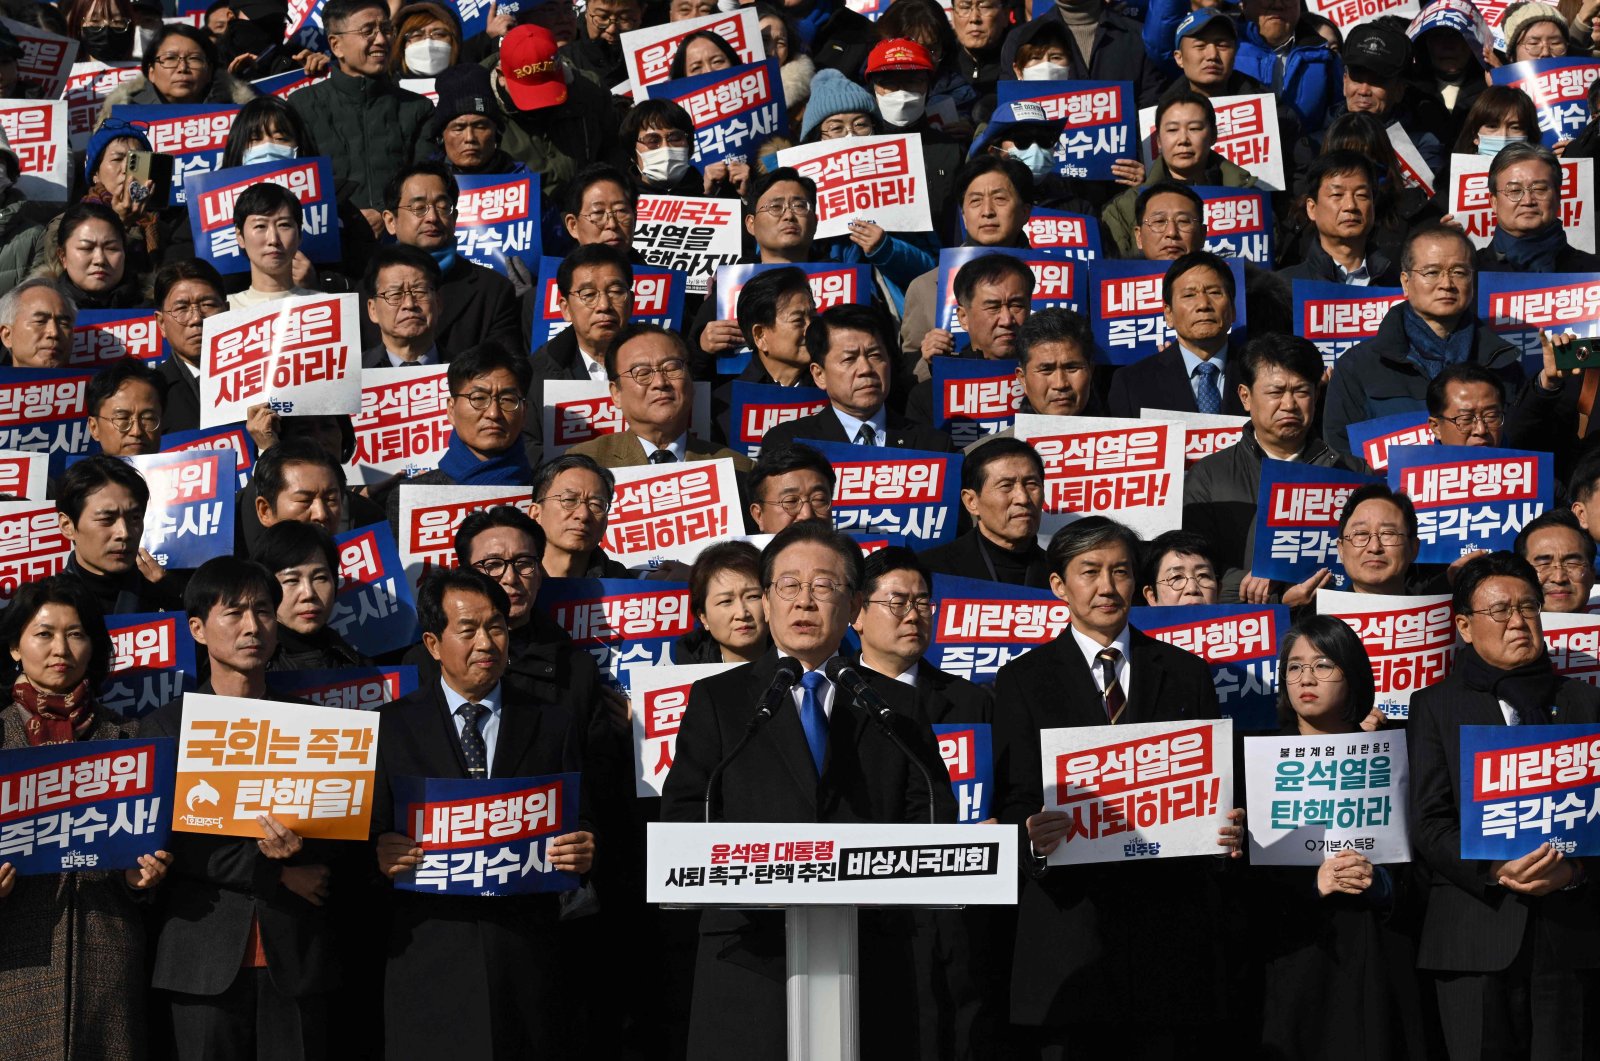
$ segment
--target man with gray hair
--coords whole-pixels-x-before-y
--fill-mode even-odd
[[[1493,160],[1488,175],[1488,186],[1495,212],[1496,232],[1490,244],[1476,252],[1476,265],[1480,272],[1544,273],[1549,272],[1588,272],[1600,269],[1600,256],[1569,246],[1562,221],[1561,200],[1562,168],[1555,154],[1542,145],[1519,141],[1503,148]]]
[[[0,298],[0,342],[7,354],[5,363],[15,367],[48,368],[65,368],[70,358],[77,307],[53,278],[35,277],[23,282]]]

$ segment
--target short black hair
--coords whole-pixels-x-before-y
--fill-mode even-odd
[[[1317,199],[1324,182],[1333,177],[1351,174],[1359,174],[1365,178],[1374,197],[1379,194],[1379,178],[1377,168],[1370,158],[1352,149],[1334,149],[1318,156],[1312,161],[1303,179],[1304,199]]]
[[[1600,445],[1589,445],[1582,452],[1569,476],[1567,493],[1568,501],[1586,504],[1600,485]]]
[[[387,16],[388,6],[381,0],[328,0],[324,6],[323,19],[324,25],[329,28],[346,23],[358,13],[369,8],[382,9]]]
[[[1162,557],[1170,553],[1189,556],[1198,556],[1211,565],[1214,571],[1218,568],[1211,542],[1203,535],[1189,530],[1175,529],[1164,532],[1142,546],[1142,557],[1139,564],[1138,585],[1140,591],[1154,587],[1159,576]]]
[[[815,208],[817,193],[815,181],[808,177],[802,175],[794,167],[782,166],[765,173],[752,169],[747,180],[744,202],[746,213],[754,212],[762,196],[776,184],[786,182],[798,183],[802,188],[802,194]]]
[[[1050,307],[1030,314],[1019,330],[1016,346],[1016,357],[1020,368],[1026,370],[1035,347],[1051,343],[1069,343],[1077,346],[1086,361],[1092,365],[1096,359],[1097,348],[1091,325],[1086,317],[1076,311],[1062,307]]]
[[[932,573],[913,550],[907,547],[890,545],[877,550],[865,557],[861,590],[868,595],[875,592],[879,581],[885,576],[895,571],[905,570],[913,572],[920,576],[931,593],[932,587]]]
[[[1184,88],[1177,91],[1164,95],[1159,102],[1154,117],[1154,128],[1158,130],[1166,113],[1175,106],[1182,105],[1200,106],[1214,140],[1218,133],[1217,122],[1214,105],[1209,98],[1190,88]]]
[[[965,454],[962,466],[960,489],[964,491],[970,490],[980,494],[986,484],[989,466],[999,460],[1014,457],[1024,457],[1033,463],[1042,480],[1045,474],[1042,457],[1030,443],[1011,437],[992,437]]]
[[[501,369],[509,371],[516,382],[519,393],[527,394],[533,382],[531,361],[528,356],[512,353],[495,341],[485,341],[456,354],[450,360],[447,372],[447,381],[450,392],[456,394],[474,379]]]
[[[184,590],[184,604],[187,615],[205,622],[214,608],[219,605],[232,606],[251,598],[267,599],[275,612],[282,599],[282,588],[275,576],[259,563],[232,555],[223,555],[206,561],[194,571]]]
[[[1516,553],[1502,550],[1473,557],[1460,568],[1455,580],[1452,593],[1452,608],[1457,615],[1469,615],[1473,613],[1472,600],[1479,587],[1490,578],[1503,576],[1522,580],[1529,586],[1535,598],[1542,606],[1544,599],[1543,590],[1535,570],[1528,561]]]
[[[996,284],[1008,278],[1020,279],[1031,297],[1037,283],[1036,277],[1027,263],[1012,255],[997,253],[990,253],[973,258],[958,269],[953,284],[953,290],[957,303],[964,307],[969,304],[979,284]]]
[[[282,99],[271,95],[260,95],[246,102],[235,115],[225,144],[221,168],[231,168],[242,164],[244,152],[249,146],[276,131],[288,133],[295,143],[297,159],[311,159],[321,154],[315,139],[299,112]]]
[[[273,574],[318,559],[324,560],[336,577],[340,573],[339,551],[331,535],[319,525],[306,522],[284,520],[262,530],[251,552],[251,559]]]
[[[777,533],[762,552],[760,578],[764,590],[772,584],[776,558],[791,545],[804,543],[821,545],[837,553],[845,561],[846,575],[852,591],[862,588],[864,575],[864,561],[860,545],[849,535],[827,524],[813,521],[795,521]]]
[[[310,464],[325,468],[342,487],[345,481],[344,469],[335,458],[310,438],[299,436],[290,436],[283,438],[260,455],[253,469],[251,479],[256,488],[257,496],[265,500],[270,510],[276,512],[278,497],[286,487],[286,467],[292,464]]]
[[[91,494],[107,486],[122,486],[132,494],[141,511],[147,508],[149,499],[149,487],[142,475],[130,464],[118,458],[99,454],[86,457],[68,466],[55,484],[54,491],[58,512],[67,516],[70,523],[76,526]]]
[[[1270,333],[1253,338],[1245,347],[1240,357],[1239,380],[1247,388],[1252,387],[1262,372],[1275,367],[1304,380],[1315,388],[1321,383],[1324,366],[1321,353],[1311,341],[1300,336],[1281,333]]]
[[[45,578],[21,584],[3,614],[4,643],[14,649],[19,646],[26,627],[44,606],[52,604],[66,605],[75,609],[90,643],[90,658],[85,673],[92,696],[96,694],[108,676],[113,662],[113,648],[100,605],[84,581],[72,575],[59,573]],[[3,674],[9,681],[21,673],[21,665],[7,655]]]
[[[1447,405],[1449,388],[1455,385],[1479,383],[1489,385],[1494,391],[1503,407],[1508,399],[1505,382],[1494,372],[1478,362],[1462,362],[1446,366],[1430,381],[1425,394],[1426,409],[1430,417],[1441,417]]]
[[[749,497],[756,500],[762,498],[766,480],[802,470],[812,470],[823,478],[831,495],[836,485],[836,474],[829,461],[815,448],[800,442],[781,442],[762,446],[754,467],[748,477]]]
[[[1294,623],[1284,635],[1278,665],[1279,687],[1277,697],[1278,721],[1286,727],[1298,720],[1291,701],[1291,685],[1284,677],[1291,652],[1303,637],[1315,650],[1339,668],[1344,678],[1346,695],[1342,722],[1357,727],[1373,709],[1376,695],[1370,659],[1362,642],[1350,625],[1337,617],[1313,614],[1304,616]]]
[[[663,98],[642,99],[627,110],[617,127],[617,144],[633,145],[640,133],[648,129],[678,130],[688,134],[692,145],[695,132],[694,121],[687,111],[677,102]]]
[[[705,611],[710,582],[717,574],[728,571],[747,575],[760,585],[761,579],[761,553],[748,541],[725,541],[711,545],[700,553],[691,568],[688,578],[691,614],[698,617]]]
[[[252,216],[269,216],[284,208],[288,209],[290,217],[297,227],[303,223],[303,207],[295,194],[279,184],[263,181],[250,185],[235,201],[233,226],[238,231],[242,231],[248,218]]]
[[[1138,565],[1142,543],[1137,533],[1124,524],[1103,516],[1087,516],[1061,527],[1053,535],[1046,549],[1050,572],[1064,577],[1071,560],[1082,554],[1119,543],[1126,548],[1131,566]]]
[[[1540,531],[1559,528],[1571,530],[1579,536],[1586,560],[1592,567],[1596,558],[1597,546],[1584,529],[1574,513],[1568,508],[1558,508],[1548,510],[1524,525],[1515,538],[1513,552],[1527,560],[1529,549],[1529,538]]]
[[[141,71],[148,77],[163,44],[172,37],[181,37],[196,45],[202,52],[209,70],[214,71],[218,69],[219,63],[217,48],[208,34],[196,27],[184,24],[163,24],[152,36],[140,60]]]
[[[397,172],[386,184],[383,190],[383,207],[386,212],[398,214],[401,197],[405,183],[417,175],[434,176],[443,182],[449,202],[453,207],[458,203],[460,192],[459,185],[454,175],[444,162],[429,160],[410,164]]]
[[[210,263],[200,259],[178,259],[162,265],[156,272],[152,281],[153,293],[153,307],[161,309],[171,289],[186,281],[200,282],[212,287],[227,308],[224,282],[220,273]]]
[[[446,594],[451,590],[484,596],[504,619],[510,620],[509,600],[503,588],[496,582],[480,572],[470,568],[437,568],[425,576],[417,587],[416,598],[417,612],[420,630],[438,637],[442,635],[449,621],[443,606]]]
[[[1184,254],[1172,262],[1162,279],[1162,302],[1165,307],[1172,306],[1172,289],[1183,276],[1196,269],[1205,268],[1214,271],[1220,278],[1230,302],[1236,301],[1236,283],[1231,269],[1226,261],[1216,254],[1202,249]]]
[[[638,190],[623,172],[614,166],[603,163],[595,163],[586,167],[569,181],[563,203],[563,212],[567,215],[577,215],[581,212],[583,200],[588,190],[596,184],[608,182],[618,184],[630,206],[637,206]]]
[[[659,336],[668,340],[675,352],[685,363],[686,377],[692,385],[693,380],[692,363],[687,343],[679,332],[649,321],[638,321],[624,324],[606,351],[604,357],[604,366],[609,379],[616,382],[619,378],[618,366],[620,349],[626,344],[642,337]]]
[[[164,391],[160,374],[136,356],[125,355],[100,370],[91,377],[86,388],[86,408],[89,415],[96,416],[105,402],[112,398],[123,385],[129,382],[138,382],[146,384],[155,390],[158,399],[164,404]]]
[[[126,227],[119,216],[108,206],[99,202],[81,200],[72,204],[61,214],[57,229],[55,248],[61,251],[78,228],[92,221],[99,221],[110,226],[125,245],[127,238]]]
[[[442,272],[432,255],[415,246],[399,243],[381,245],[371,252],[361,282],[361,291],[364,298],[375,298],[380,275],[383,270],[399,266],[407,266],[420,270],[437,293],[443,282]]]
[[[498,505],[485,510],[474,510],[467,515],[456,532],[455,547],[458,565],[462,568],[471,568],[472,541],[483,532],[497,528],[508,528],[526,534],[533,543],[533,554],[542,561],[546,546],[546,536],[542,528],[523,511],[515,506]]]
[[[811,289],[805,272],[798,267],[787,266],[759,271],[742,286],[737,298],[735,315],[747,346],[754,350],[753,327],[758,324],[769,328],[775,326],[779,306],[784,300],[798,296],[811,297]]]
[[[983,176],[997,172],[1004,175],[1013,186],[1020,200],[1031,205],[1036,201],[1036,186],[1031,172],[1026,165],[1012,157],[1002,157],[986,152],[966,162],[957,172],[954,185],[952,201],[959,210],[970,184]]]
[[[833,332],[847,330],[863,332],[876,338],[882,347],[885,355],[892,363],[898,356],[898,348],[891,338],[894,334],[880,310],[870,305],[847,303],[834,306],[818,314],[808,326],[805,338],[806,349],[811,362],[819,366],[824,365]]]
[[[1387,501],[1395,505],[1400,511],[1410,538],[1415,541],[1418,536],[1418,522],[1413,502],[1406,494],[1392,490],[1384,481],[1365,483],[1352,492],[1347,498],[1338,518],[1338,535],[1343,538],[1349,522],[1360,505],[1371,500]]]
[[[566,453],[550,461],[540,464],[534,475],[532,486],[532,497],[536,502],[541,500],[553,486],[554,481],[564,472],[572,470],[583,470],[596,475],[601,481],[605,495],[609,501],[615,495],[615,478],[612,472],[587,455],[571,453]]]
[[[1139,225],[1143,224],[1148,205],[1155,197],[1165,194],[1177,195],[1189,201],[1199,222],[1203,227],[1205,218],[1205,201],[1188,185],[1169,180],[1146,185],[1138,193],[1135,200],[1135,222]]]
[[[618,270],[624,278],[625,284],[631,287],[634,281],[634,272],[632,264],[624,252],[608,244],[598,243],[581,245],[575,248],[562,259],[557,271],[557,287],[564,298],[571,295],[574,273],[581,268],[609,266]]]

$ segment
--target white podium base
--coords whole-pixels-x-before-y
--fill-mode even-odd
[[[850,906],[791,906],[786,909],[786,976],[789,1061],[859,1061],[857,908]]]

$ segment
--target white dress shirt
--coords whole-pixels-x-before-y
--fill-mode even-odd
[[[486,777],[493,777],[493,767],[502,708],[502,688],[499,683],[484,697],[476,701],[471,701],[457,692],[441,677],[440,682],[449,715],[459,739],[464,735],[466,719],[456,713],[462,704],[475,702],[489,709],[489,714],[483,717],[477,727],[483,738],[486,751]]]
[[[608,378],[604,365],[579,347],[578,353],[580,362],[590,380],[607,382]]]
[[[385,347],[385,354],[392,367],[434,366],[441,363],[436,345],[435,345],[414,361],[408,361],[398,356]]]
[[[1130,629],[1126,624],[1109,646],[1101,644],[1072,626],[1073,637],[1084,657],[1097,688],[1103,697],[1105,692],[1105,684],[1101,667],[1096,658],[1097,654],[1108,647],[1115,647],[1121,654],[1116,670],[1117,681],[1123,693],[1125,703],[1130,696]]]
[[[826,718],[831,721],[831,713],[834,701],[835,687],[831,681],[823,681],[815,690],[816,699]],[[791,691],[791,699],[796,712],[800,710],[805,690],[803,685],[797,681]],[[791,656],[790,654],[778,648],[779,659]],[[823,671],[829,661],[825,661],[823,666],[815,669]]]
[[[652,454],[663,448],[672,452],[677,463],[684,462],[686,458],[687,432],[664,447],[659,447],[641,436],[635,436],[643,447],[647,463]]]

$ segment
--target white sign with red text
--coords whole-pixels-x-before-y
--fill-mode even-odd
[[[455,545],[456,532],[470,513],[503,505],[516,507],[531,515],[532,499],[529,486],[419,485],[402,482],[397,488],[400,492],[400,557],[414,591],[419,579],[435,568],[453,569],[458,566]]]
[[[1493,159],[1476,155],[1452,154],[1449,177],[1448,211],[1460,224],[1475,247],[1482,248],[1490,243],[1496,230],[1494,199],[1488,188],[1488,172]],[[1569,245],[1592,254],[1596,251],[1594,160],[1590,158],[1562,159],[1561,217]]]
[[[1387,132],[1391,145],[1396,154],[1405,187],[1422,189],[1429,198],[1434,194],[1436,187],[1436,176],[1423,158],[1403,126],[1396,122],[1387,127]]]
[[[609,556],[628,567],[655,569],[668,560],[690,564],[706,546],[744,531],[733,460],[726,458],[716,460],[614,468],[615,491],[601,546]]]
[[[671,79],[671,67],[681,40],[692,33],[711,31],[724,38],[738,55],[740,64],[756,63],[766,58],[756,12],[752,6],[728,12],[665,23],[622,33],[619,39],[626,70],[635,98],[642,99],[642,88]]]
[[[1141,417],[1147,420],[1172,420],[1183,424],[1185,429],[1184,466],[1188,468],[1204,458],[1236,444],[1241,438],[1245,427],[1250,421],[1249,416],[1215,414],[1147,408],[1141,410]]]
[[[42,501],[46,499],[49,459],[48,454],[8,450],[0,450],[0,500],[11,499],[20,500],[24,499]]]
[[[1420,0],[1307,0],[1306,9],[1329,20],[1346,33],[1358,25],[1385,16],[1398,16],[1409,21],[1421,12]]]
[[[735,668],[739,664],[721,663],[658,666],[638,669],[631,686],[632,719],[636,793],[640,798],[659,796],[674,760],[677,736],[693,684],[700,679],[714,676]]]
[[[70,157],[67,142],[67,102],[60,100],[46,101],[4,100],[0,102],[0,127],[17,158],[19,167],[17,186],[29,200],[40,202],[64,202],[68,195]]]
[[[1408,719],[1410,697],[1416,691],[1433,685],[1447,676],[1453,667],[1457,636],[1449,594],[1418,596],[1365,594],[1325,589],[1317,591],[1316,612],[1337,617],[1352,627],[1365,648],[1372,667],[1377,705],[1389,718]]]
[[[868,220],[891,232],[922,232],[932,229],[929,190],[920,134],[896,134],[870,137],[850,137],[787,148],[776,153],[779,166],[791,166],[817,184],[817,240],[849,235],[849,224],[858,219]]]
[[[16,38],[25,53],[16,65],[19,78],[39,88],[38,98],[44,100],[59,100],[62,96],[73,66],[81,49],[79,41],[7,18],[0,21]]]
[[[268,402],[279,415],[357,414],[361,409],[360,341],[356,294],[321,294],[292,297],[207,317],[203,323],[201,389],[201,427],[208,428],[245,420],[251,407]]]
[[[544,383],[544,406],[540,413],[542,422],[545,459],[553,459],[570,447],[603,435],[617,433],[628,429],[626,419],[610,394],[610,384],[597,380],[551,380]],[[710,438],[710,383],[694,383],[693,390],[690,432],[700,438]]]
[[[1017,415],[1014,437],[1034,445],[1045,466],[1044,515],[1039,532],[1043,543],[1058,529],[1088,514],[1105,515],[1125,523],[1147,539],[1181,526],[1182,492],[1186,438],[1185,424],[1173,419],[1143,420],[1103,417]]]
[[[61,534],[59,515],[54,501],[32,500],[0,501],[0,607],[8,605],[20,586],[61,572],[72,549],[72,543]]]
[[[1585,613],[1558,613],[1546,611],[1541,616],[1542,631],[1551,663],[1558,674],[1586,682],[1591,685],[1600,686],[1600,615]]]
[[[361,410],[352,420],[356,438],[354,461],[362,482],[381,482],[396,474],[412,476],[437,468],[453,434],[447,415],[449,392],[446,365],[411,368],[361,368]]]
[[[106,98],[117,87],[142,76],[139,63],[133,61],[108,63],[92,59],[73,64],[66,85],[64,98],[68,106],[68,128],[72,150],[81,151],[86,147]]]

